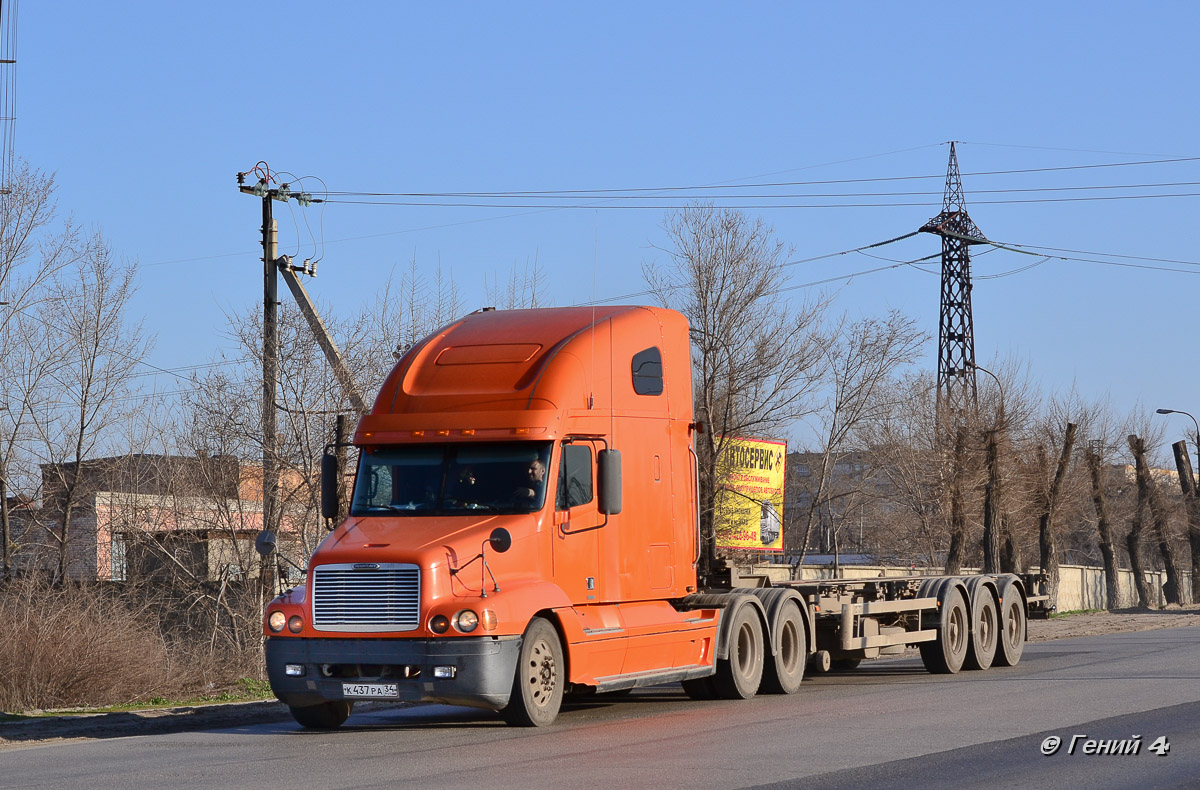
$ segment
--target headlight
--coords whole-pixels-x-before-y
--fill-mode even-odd
[[[444,615],[438,615],[433,616],[429,622],[429,628],[433,633],[440,634],[445,633],[449,627],[450,623],[449,619]]]
[[[288,620],[288,629],[293,633],[300,633],[303,627],[303,623],[302,618],[298,615],[293,615]]]
[[[465,633],[469,633],[475,629],[479,623],[479,619],[476,613],[471,610],[462,610],[456,617],[456,625],[457,629]]]
[[[276,610],[270,613],[268,617],[268,627],[272,632],[277,633],[281,632],[285,625],[286,619],[287,619],[283,612]]]

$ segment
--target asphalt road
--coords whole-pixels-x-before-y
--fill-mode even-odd
[[[675,687],[647,690],[617,701],[596,701],[567,708],[553,727],[541,730],[514,730],[487,713],[435,705],[354,714],[342,730],[332,733],[307,732],[288,722],[209,731],[20,745],[0,750],[0,788],[363,788],[386,787],[588,788],[899,787],[1200,788],[1200,627],[1030,643],[1019,667],[947,676],[929,676],[915,659],[870,662],[850,675],[810,678],[795,697],[762,696],[746,702],[694,702]],[[1141,735],[1137,755],[1084,754],[1086,739],[1131,741]],[[1042,742],[1053,735],[1063,742],[1056,754],[1043,756]],[[1149,750],[1161,735],[1170,746],[1165,756]]]

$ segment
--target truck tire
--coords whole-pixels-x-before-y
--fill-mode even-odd
[[[971,633],[967,653],[964,660],[964,668],[971,670],[986,670],[992,665],[997,651],[997,642],[1000,630],[996,600],[990,585],[978,584],[971,589]]]
[[[502,711],[505,721],[514,726],[538,727],[552,724],[560,710],[567,680],[563,650],[557,631],[547,620],[536,616],[524,632],[509,703]]]
[[[962,667],[967,651],[969,639],[969,615],[965,598],[961,589],[955,580],[947,580],[950,582],[942,587],[943,593],[940,597],[941,605],[941,622],[937,640],[920,644],[920,651],[923,664],[929,672],[936,674],[953,674],[958,672]]]
[[[718,697],[724,699],[749,699],[757,693],[763,676],[764,656],[764,639],[762,625],[756,607],[743,602],[733,613],[729,631],[728,658],[717,661],[713,682]]]
[[[289,711],[296,722],[306,729],[333,730],[338,728],[347,720],[353,705],[352,701],[338,700],[324,702],[312,706],[296,707],[289,706]]]
[[[761,686],[766,693],[781,694],[794,694],[800,687],[807,659],[807,643],[802,616],[798,606],[793,601],[786,601],[775,621],[778,640],[778,645],[774,655],[765,658]]]
[[[996,666],[1014,666],[1021,660],[1026,636],[1026,622],[1024,598],[1017,584],[1009,581],[1001,584],[999,590],[1001,603],[998,614],[999,631],[997,640],[998,644],[994,661]]]

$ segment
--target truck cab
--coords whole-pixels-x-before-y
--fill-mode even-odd
[[[305,726],[338,727],[356,699],[435,701],[501,710],[515,724],[543,724],[553,720],[565,691],[607,691],[712,675],[719,610],[680,603],[696,590],[699,544],[688,330],[684,316],[662,308],[624,306],[476,312],[443,328],[411,348],[395,366],[353,437],[360,456],[347,518],[330,533],[312,555],[305,583],[270,602],[265,621],[267,668],[273,690]]]

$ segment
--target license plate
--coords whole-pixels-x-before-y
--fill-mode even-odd
[[[398,684],[390,683],[343,683],[343,697],[374,698],[394,698],[399,697]]]

